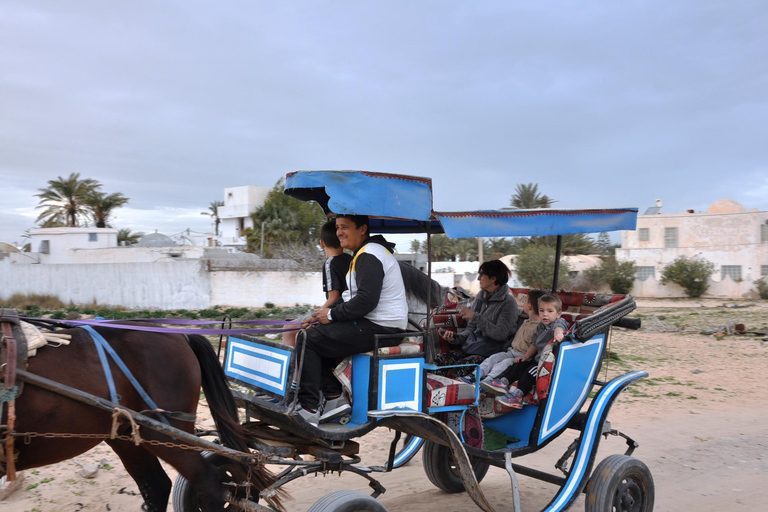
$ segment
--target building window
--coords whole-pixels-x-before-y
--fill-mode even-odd
[[[639,231],[639,241],[649,241],[650,237],[649,234],[649,228],[640,228]]]
[[[678,248],[678,228],[674,227],[675,228],[664,228],[664,236],[665,248]]]
[[[762,224],[761,227],[761,243],[765,243],[768,242],[768,224]]]
[[[39,252],[42,254],[50,254],[50,244],[49,240],[41,240],[39,248]]]
[[[88,241],[90,242],[94,242],[98,241],[98,233],[89,233],[88,236]]]
[[[651,277],[655,277],[655,266],[638,266],[636,270],[636,276],[640,281],[644,281]]]
[[[723,279],[727,276],[736,281],[740,281],[742,277],[741,270],[742,267],[739,265],[721,265],[721,279]]]
[[[761,264],[760,271],[761,276],[768,276],[768,265],[762,265]]]

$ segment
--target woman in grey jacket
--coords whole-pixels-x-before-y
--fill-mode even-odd
[[[512,338],[516,332],[519,315],[519,309],[515,300],[509,293],[508,281],[510,272],[506,265],[499,260],[492,260],[483,263],[480,267],[478,277],[481,289],[471,308],[461,308],[460,315],[468,321],[467,329],[456,334],[448,330],[443,337],[453,345],[457,345],[461,348],[438,356],[436,364],[443,365],[480,362],[486,357],[503,350],[506,342]]]

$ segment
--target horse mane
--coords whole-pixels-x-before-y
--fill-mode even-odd
[[[427,296],[429,292],[432,308],[444,305],[446,289],[437,282],[412,265],[406,262],[400,261],[399,264],[407,295],[425,304],[427,303]]]

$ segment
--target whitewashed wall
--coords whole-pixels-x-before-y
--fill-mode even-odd
[[[262,307],[267,301],[281,307],[292,307],[296,305],[322,305],[325,301],[325,295],[322,290],[322,274],[318,272],[264,271],[256,272],[234,271],[213,271],[211,275],[211,304],[216,305],[222,305],[238,307]]]
[[[83,305],[95,303],[104,306],[120,306],[133,309],[203,309],[216,305],[242,307],[261,307],[267,302],[283,307],[307,304],[320,306],[324,301],[321,273],[286,272],[208,271],[203,260],[181,260],[149,263],[18,265],[5,260],[0,261],[0,301],[16,293],[54,295],[64,302]]]

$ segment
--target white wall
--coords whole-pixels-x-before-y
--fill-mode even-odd
[[[321,273],[289,272],[207,271],[206,260],[178,259],[167,259],[152,263],[135,263],[20,265],[7,260],[0,261],[0,300],[8,299],[13,293],[54,295],[64,302],[85,305],[94,303],[104,306],[120,306],[133,309],[202,309],[214,306],[261,307],[266,301],[285,308],[304,304],[319,305],[325,301]]]
[[[319,306],[325,302],[325,295],[322,290],[322,274],[318,272],[275,272],[213,271],[211,275],[211,304],[216,305],[239,307],[262,307],[266,302],[270,302],[280,307],[290,307],[307,304]]]

